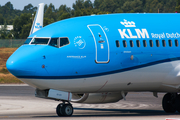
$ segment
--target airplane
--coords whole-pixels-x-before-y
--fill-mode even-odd
[[[162,106],[165,112],[170,113],[180,112],[180,53],[179,55],[180,47],[180,26],[179,21],[180,15],[177,13],[125,13],[116,14],[94,15],[80,17],[76,17],[56,22],[47,26],[43,27],[43,21],[42,16],[43,12],[43,4],[40,5],[29,36],[24,44],[17,49],[8,59],[6,65],[7,69],[15,76],[24,82],[35,88],[35,96],[42,98],[63,101],[56,107],[56,112],[58,116],[72,116],[73,112],[73,107],[71,102],[80,103],[88,103],[92,104],[116,102],[120,100],[125,99],[128,92],[152,92],[155,97],[158,97],[158,93],[166,93],[163,98],[162,102]]]

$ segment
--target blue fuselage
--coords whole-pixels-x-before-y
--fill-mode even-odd
[[[111,14],[107,15],[100,15],[81,17],[73,18],[57,22],[47,26],[29,36],[30,40],[36,38],[49,38],[48,44],[31,44],[33,41],[27,41],[27,43],[21,46],[8,60],[6,64],[7,68],[12,74],[21,79],[50,79],[57,80],[90,78],[127,72],[130,71],[149,67],[161,64],[180,60],[180,33],[179,14]],[[52,38],[66,38],[69,40],[69,44],[61,47],[56,47],[49,44]],[[119,82],[124,79],[119,76]],[[141,78],[143,74],[138,76]],[[164,65],[163,71],[166,67]]]

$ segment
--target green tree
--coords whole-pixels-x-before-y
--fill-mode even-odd
[[[56,12],[55,7],[51,2],[49,6],[52,10],[52,12]]]
[[[76,17],[77,16],[82,16],[83,14],[81,10],[80,9],[76,9],[78,10],[75,10],[74,16]]]
[[[76,0],[72,6],[73,10],[65,5],[61,5],[58,9],[55,9],[54,5],[52,3],[49,5],[46,4],[44,8],[44,26],[45,26],[52,23],[58,21],[56,20],[61,20],[73,17],[80,16],[95,14],[119,13],[125,12],[124,13],[144,12],[157,13],[159,8],[159,12],[166,13],[171,12],[171,13],[176,11],[180,12],[180,0],[94,0],[94,3],[91,2],[91,0]],[[32,22],[32,18],[31,20],[32,15],[37,9],[37,7],[33,7],[33,5],[29,3],[26,7],[25,5],[23,10],[17,10],[13,8],[13,4],[10,3],[12,2],[7,2],[6,4],[2,6],[0,4],[0,24],[2,25],[6,23],[7,24],[13,24],[14,28],[12,32],[15,38],[26,38],[29,34],[30,29]],[[12,35],[10,31],[10,33],[4,32],[3,33],[1,29],[2,36],[5,36],[5,38],[10,38]]]
[[[31,14],[35,12],[37,9],[37,7],[33,7],[33,5],[32,4],[28,4],[28,5],[24,7],[23,12],[26,13],[31,13]]]
[[[22,39],[26,39],[29,35],[31,27],[32,24],[30,23],[26,23],[28,24],[24,24],[22,27],[21,33],[20,33],[19,37]]]
[[[84,0],[76,0],[74,4],[73,2],[73,8],[75,11],[79,9],[83,9],[84,7]]]
[[[132,1],[127,1],[123,4],[122,8],[123,12],[128,12],[126,13],[133,12],[143,12],[142,1],[138,0],[134,0]]]
[[[43,26],[46,26],[54,22],[53,19],[45,18],[44,17]]]
[[[115,11],[118,6],[115,4],[114,0],[104,0],[104,1],[99,7],[100,10],[102,11],[106,11],[112,13]]]
[[[67,5],[62,5],[60,6],[58,11],[63,12],[71,13],[71,8],[66,6]]]
[[[0,34],[0,39],[5,39],[6,37],[7,36],[3,33]]]
[[[44,9],[44,14],[48,8],[48,6],[49,5],[45,4]]]
[[[10,10],[11,12],[10,8],[9,8],[6,6],[2,6],[1,9],[0,13],[5,17],[8,18],[9,14],[11,17],[11,13]]]
[[[58,20],[67,19],[65,18],[70,18],[72,16],[71,9],[72,8],[70,8],[65,5],[61,5],[57,11]]]
[[[51,19],[55,19],[53,20],[56,21],[56,14],[53,7],[52,6],[52,5],[48,7],[44,15],[44,17]]]
[[[179,13],[180,13],[180,0],[177,0],[175,10],[176,11]]]
[[[131,10],[130,13],[135,13],[134,10]]]
[[[133,1],[132,2],[131,6],[133,7],[133,11],[136,12],[143,12],[143,5],[142,7],[143,3],[141,0],[135,0]]]
[[[151,10],[150,8],[149,13],[153,13],[152,8]]]
[[[130,1],[126,1],[121,8],[122,8],[123,12],[127,13],[128,12],[132,9],[131,6],[131,2]]]
[[[4,23],[4,18],[2,14],[0,14],[0,25],[3,25]]]
[[[13,33],[15,38],[18,39],[22,37],[25,38],[29,36],[24,37],[22,34],[22,32],[25,33],[21,30],[26,29],[27,30],[27,26],[25,25],[30,24],[32,23],[31,18],[32,17],[30,13],[24,13],[23,15],[22,13],[20,17],[16,17],[13,23]],[[28,31],[29,32],[30,32],[30,28]]]
[[[6,39],[13,39],[13,35],[10,31],[7,35]]]
[[[91,0],[86,0],[84,3],[84,8],[88,8],[92,9],[93,7],[93,2],[92,4]]]
[[[13,10],[13,4],[12,6],[11,2],[8,2],[4,5],[7,7],[11,10]]]
[[[113,12],[118,13],[123,13],[122,9],[118,8]]]
[[[175,12],[174,8],[176,7],[176,1],[174,0],[168,0],[164,6],[164,8],[163,12],[167,13],[174,12]]]
[[[19,15],[23,12],[22,11],[14,9],[13,10],[13,5],[9,2],[8,1],[5,5],[0,7],[0,14],[2,14],[4,19],[5,21],[6,19],[7,24],[12,24],[12,20],[17,16],[21,16]]]
[[[70,13],[64,12],[66,13],[64,13],[57,19],[60,20],[66,19],[71,17]]]
[[[94,7],[95,9],[99,9],[100,5],[102,4],[104,0],[95,0],[94,3]]]

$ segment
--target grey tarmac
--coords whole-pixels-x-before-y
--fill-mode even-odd
[[[37,120],[65,120],[85,120],[83,119],[90,120],[97,120],[101,119],[106,120],[110,120],[108,119],[114,120],[118,119],[119,120],[164,120],[167,118],[176,118],[180,120],[180,114],[178,113],[172,114],[168,114],[163,111],[162,106],[161,104],[164,93],[158,93],[159,97],[155,98],[151,92],[131,92],[127,94],[126,101],[122,100],[116,103],[102,104],[82,104],[72,103],[74,108],[74,113],[72,117],[58,117],[56,114],[56,106],[61,102],[57,101],[56,101],[38,98],[34,97],[34,91],[35,89],[27,85],[21,84],[23,85],[0,85],[0,120],[7,119],[20,120],[18,119],[27,120],[32,120],[30,119]]]

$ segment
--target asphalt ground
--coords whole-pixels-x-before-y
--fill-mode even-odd
[[[57,101],[56,101],[38,98],[34,97],[34,91],[35,89],[26,85],[0,85],[0,119],[7,119],[20,120],[18,119],[27,120],[32,120],[30,119],[37,120],[45,120],[43,119],[52,120],[66,119],[69,120],[98,120],[100,119],[107,120],[111,119],[112,120],[116,119],[121,120],[164,120],[167,118],[175,118],[179,120],[180,120],[180,114],[178,113],[172,114],[168,114],[163,111],[162,106],[161,104],[164,93],[160,93],[158,94],[159,98],[155,98],[152,93],[148,92],[137,92],[139,93],[133,92],[127,94],[126,101],[122,100],[116,103],[102,104],[82,104],[72,103],[74,108],[74,114],[70,117],[58,117],[56,114],[56,106],[61,102]]]

